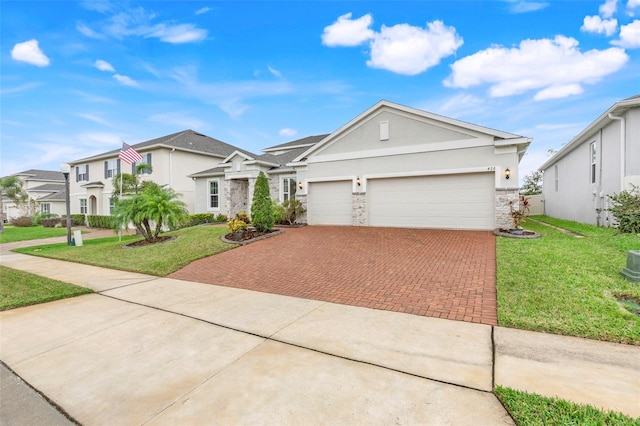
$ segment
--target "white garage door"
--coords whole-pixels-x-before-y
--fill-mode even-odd
[[[488,230],[494,228],[494,173],[474,173],[468,174],[412,177],[381,179],[372,179],[367,182],[367,205],[369,225],[375,226],[430,228],[461,229],[477,229]]]
[[[333,181],[331,182],[313,182],[309,184],[308,194],[307,215],[307,220],[310,225],[352,225],[352,181]]]

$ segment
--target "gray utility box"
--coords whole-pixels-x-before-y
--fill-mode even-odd
[[[626,277],[629,281],[634,282],[640,282],[640,251],[629,250],[627,256],[627,266],[621,272],[622,275]]]

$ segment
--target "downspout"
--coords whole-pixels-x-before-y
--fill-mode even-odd
[[[616,116],[609,112],[608,117],[613,120],[619,120],[621,124],[620,147],[620,168],[621,172],[620,179],[620,191],[623,191],[625,188],[624,183],[624,179],[626,171],[625,157],[626,147],[626,120],[624,116]]]
[[[175,146],[170,152],[169,161],[170,164],[169,165],[170,178],[169,187],[173,189],[173,174],[172,159],[172,155],[175,150]]]

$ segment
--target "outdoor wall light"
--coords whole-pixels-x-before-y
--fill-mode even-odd
[[[361,181],[359,176],[358,178],[357,176],[356,181],[357,186],[361,186]]]
[[[299,189],[303,190],[301,189],[303,189],[303,184],[301,180],[298,184]]]
[[[505,171],[505,177],[507,180],[510,179],[511,172],[509,168],[507,167]]]

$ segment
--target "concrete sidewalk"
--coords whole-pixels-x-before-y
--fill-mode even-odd
[[[1,254],[3,265],[93,288],[98,293],[0,313],[0,358],[19,375],[82,424],[194,424],[204,423],[319,424],[324,423],[513,424],[509,416],[491,392],[495,383],[640,416],[640,347],[628,346],[382,311],[124,272],[5,252]]]

